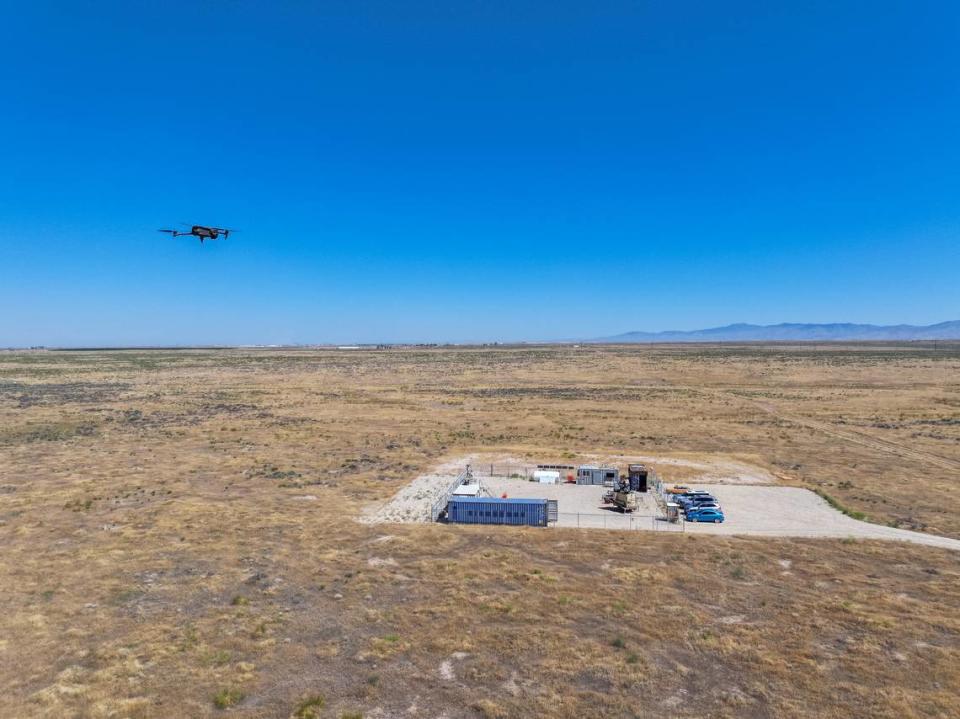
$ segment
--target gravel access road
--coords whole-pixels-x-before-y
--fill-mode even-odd
[[[720,500],[726,520],[723,524],[686,523],[685,530],[692,533],[732,534],[774,536],[852,538],[896,540],[960,550],[960,540],[875,524],[850,518],[832,507],[822,498],[810,490],[794,487],[743,485],[698,485],[697,489],[709,491]]]

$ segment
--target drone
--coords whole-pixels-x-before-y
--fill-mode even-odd
[[[161,229],[157,231],[171,234],[172,237],[183,236],[194,236],[199,238],[201,245],[206,239],[215,240],[222,234],[224,239],[228,238],[231,232],[236,232],[236,230],[211,226],[193,225],[184,225],[190,227],[189,231],[181,231],[170,229]]]

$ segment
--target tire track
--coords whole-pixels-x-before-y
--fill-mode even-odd
[[[875,450],[935,466],[951,471],[960,472],[960,461],[955,460],[888,440],[874,437],[852,430],[839,430],[829,423],[784,413],[778,410],[774,405],[747,398],[726,390],[700,390],[705,392],[734,398],[756,407],[781,420],[809,428],[839,439]]]
[[[766,410],[777,418],[813,429],[834,437],[879,451],[922,462],[952,471],[960,471],[960,462],[918,449],[911,448],[897,442],[868,436],[858,432],[838,430],[833,426],[823,422],[788,415],[772,410]]]

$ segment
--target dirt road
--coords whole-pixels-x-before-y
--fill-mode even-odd
[[[880,438],[850,429],[839,430],[832,424],[784,412],[771,403],[750,399],[731,391],[687,387],[685,388],[709,394],[721,395],[727,398],[732,398],[762,410],[783,421],[797,424],[845,441],[867,447],[874,450],[934,466],[951,471],[960,472],[960,461],[945,457],[889,440]]]

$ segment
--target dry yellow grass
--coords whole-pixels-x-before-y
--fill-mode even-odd
[[[960,710],[960,570],[955,553],[892,543],[751,539],[551,530],[357,524],[352,518],[443,458],[483,450],[564,460],[580,453],[730,455],[763,465],[782,481],[819,489],[872,520],[960,537],[960,518],[954,507],[960,461],[960,349],[909,347],[586,348],[450,349],[339,353],[332,351],[6,353],[0,361],[0,717],[189,717],[390,716],[513,716],[952,717]]]

